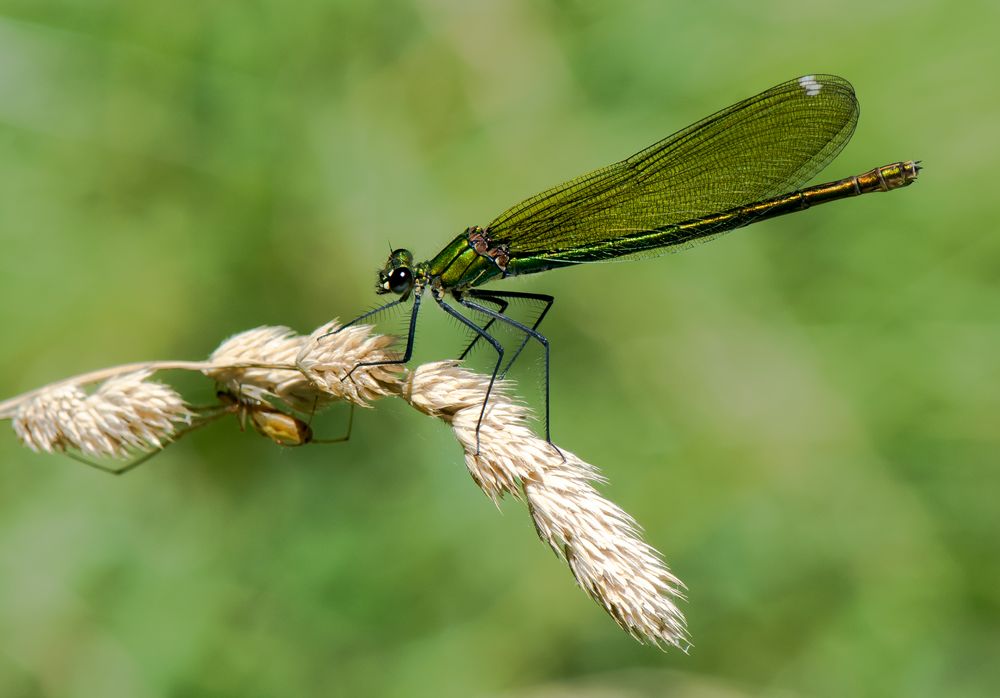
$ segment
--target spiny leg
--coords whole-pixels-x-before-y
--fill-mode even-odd
[[[544,304],[544,307],[530,327],[536,331],[554,302],[554,296],[524,292],[500,291],[486,291],[478,289],[471,289],[465,293],[475,298],[480,299],[487,297],[494,299],[513,298],[530,300]],[[520,345],[501,372],[500,377],[505,376],[525,347],[531,335],[526,333]],[[501,309],[499,313],[503,314],[505,309]]]
[[[529,327],[515,320],[482,305],[466,299],[461,296],[455,296],[459,303],[469,309],[505,323],[519,330],[525,334],[525,338],[518,352],[522,349],[529,338],[533,338],[541,344],[544,350],[545,358],[545,428],[546,440],[561,456],[561,451],[553,444],[550,434],[550,400],[549,396],[550,352],[549,342],[545,336],[537,332],[535,328],[544,316],[544,311],[533,327]],[[551,306],[551,297],[542,297],[549,298],[546,310]]]
[[[316,339],[322,339],[326,337],[337,333],[366,319],[405,302],[406,298],[400,298],[366,312],[347,323],[342,325],[336,329],[326,333]]]
[[[491,393],[504,356],[504,350],[501,343],[484,329],[452,307],[441,298],[435,296],[435,299],[442,309],[457,319],[463,324],[470,328],[479,336],[491,344],[498,354],[497,362],[493,370],[476,426],[476,452],[478,456],[480,445],[479,433]]]
[[[475,296],[479,299],[497,305],[499,313],[504,313],[509,305],[509,303],[493,294],[482,293]],[[464,360],[474,347],[481,337],[481,335],[477,334],[459,357],[459,360]],[[484,331],[488,332],[495,319],[491,318],[482,328]]]
[[[379,361],[365,362],[361,362],[355,365],[341,380],[345,380],[350,377],[358,368],[376,366],[402,364],[406,364],[412,356],[417,318],[422,296],[422,293],[416,292],[414,296],[409,325],[406,345],[403,356],[398,359],[388,359]],[[378,310],[383,310],[403,302],[402,299],[388,304]],[[361,316],[362,319],[378,311],[373,311]],[[348,324],[353,324],[356,320]]]

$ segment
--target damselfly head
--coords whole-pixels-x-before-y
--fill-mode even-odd
[[[405,249],[396,249],[391,252],[383,269],[378,272],[378,282],[375,291],[380,294],[392,293],[403,296],[409,293],[414,283],[414,277],[412,269],[413,261],[412,253]]]

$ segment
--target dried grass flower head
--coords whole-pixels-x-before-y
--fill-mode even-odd
[[[193,414],[179,394],[169,386],[148,380],[153,371],[137,371],[109,378],[88,395],[83,386],[75,383],[65,383],[37,392],[18,407],[13,419],[14,430],[20,440],[33,450],[50,453],[77,450],[85,456],[96,457],[126,458],[138,453],[147,453],[160,449],[172,439],[181,425],[189,424]]]
[[[316,389],[295,365],[295,359],[309,338],[283,326],[262,326],[236,334],[223,341],[210,357],[211,367],[204,370],[204,374],[234,393],[258,400],[276,399],[287,403],[290,407],[304,412],[323,407],[331,401],[333,397]]]
[[[604,481],[594,466],[540,438],[529,428],[530,410],[513,399],[511,383],[498,381],[483,412],[490,377],[470,372],[454,361],[426,364],[408,372],[396,360],[392,338],[373,334],[369,326],[341,326],[333,322],[304,337],[285,327],[261,327],[229,337],[206,362],[153,362],[136,367],[118,367],[64,381],[0,403],[0,418],[13,418],[16,435],[32,449],[45,452],[76,451],[91,457],[127,458],[156,452],[176,437],[224,414],[237,413],[243,420],[272,419],[281,423],[252,423],[259,432],[286,446],[307,443],[308,426],[271,405],[276,400],[305,413],[340,399],[364,406],[381,397],[399,395],[416,409],[448,423],[465,453],[465,462],[473,481],[497,504],[507,493],[525,501],[539,537],[567,563],[578,584],[632,637],[663,647],[689,648],[683,616],[678,606],[683,587],[656,551],[643,540],[637,523],[622,509],[602,496],[593,485]],[[199,371],[226,388],[218,394],[231,396],[222,404],[205,409],[192,408],[169,386],[149,380],[154,371],[165,369]],[[100,383],[90,394],[83,387]]]
[[[477,423],[490,378],[461,368],[455,361],[422,365],[408,375],[402,394],[418,410],[448,422],[465,452],[466,465],[474,481],[496,504],[506,494],[525,498],[538,535],[568,564],[578,584],[634,638],[660,647],[671,646],[689,650],[685,619],[676,602],[683,598],[683,583],[669,570],[658,552],[643,540],[637,522],[619,507],[599,494],[593,483],[604,481],[596,468],[567,451],[557,451],[550,443],[537,437],[527,425],[530,410],[511,399],[509,383],[495,386],[477,434]]]
[[[304,344],[295,362],[304,377],[315,387],[335,399],[344,399],[361,406],[367,406],[371,400],[398,394],[404,367],[398,362],[399,354],[392,349],[396,339],[392,336],[373,334],[371,325],[355,325],[342,327],[335,321],[316,329]]]

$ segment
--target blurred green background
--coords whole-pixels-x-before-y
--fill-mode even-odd
[[[834,72],[853,81],[863,107],[857,134],[823,179],[847,176],[897,159],[923,159],[926,169],[916,186],[769,222],[675,256],[627,264],[593,265],[505,282],[507,288],[552,293],[558,300],[544,326],[553,348],[553,436],[611,478],[602,491],[635,515],[690,591],[686,607],[695,646],[690,656],[640,647],[576,588],[569,573],[536,538],[522,505],[508,501],[500,515],[472,484],[448,428],[389,400],[359,414],[350,443],[283,451],[227,420],[188,438],[124,479],[108,477],[65,458],[33,455],[8,434],[0,439],[0,690],[3,696],[909,696],[991,696],[1000,691],[1000,563],[998,537],[1000,242],[996,188],[1000,8],[995,2],[706,3],[440,0],[160,3],[113,0],[1,0],[0,19],[0,397],[90,369],[133,360],[204,357],[228,334],[262,324],[286,324],[305,332],[335,316],[350,318],[372,306],[374,274],[392,243],[429,258],[459,231],[556,182],[625,156],[715,110],[801,73]],[[459,330],[428,307],[419,335],[419,360],[453,357],[462,343]],[[514,373],[536,407],[540,374],[537,354]]]

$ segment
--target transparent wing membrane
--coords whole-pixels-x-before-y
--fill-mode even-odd
[[[707,117],[624,160],[558,185],[506,210],[489,226],[494,242],[508,244],[512,257],[563,257],[576,248],[594,260],[617,257],[614,240],[630,234],[659,229],[753,203],[799,189],[829,163],[841,151],[853,133],[860,110],[851,84],[833,75],[811,75],[786,82]],[[692,241],[678,238],[678,245]]]

